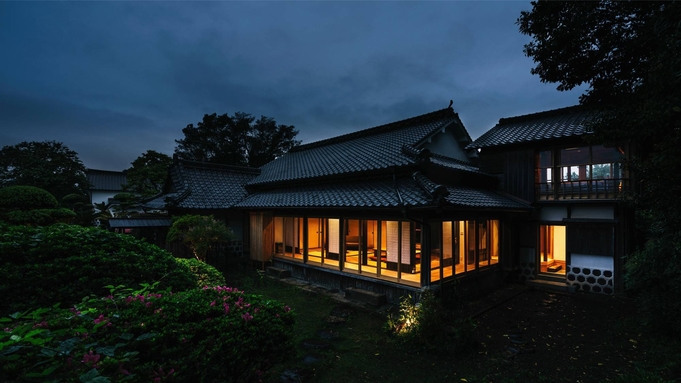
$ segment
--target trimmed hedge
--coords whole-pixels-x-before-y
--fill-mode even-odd
[[[179,262],[168,252],[131,236],[116,234],[97,228],[87,228],[74,225],[60,224],[44,227],[10,226],[0,223],[0,314],[31,308],[50,306],[58,302],[70,305],[91,294],[100,295],[106,290],[102,286],[111,285],[137,286],[142,283],[160,282],[160,288],[170,288],[174,291],[182,291],[195,287],[198,282],[186,265]]]

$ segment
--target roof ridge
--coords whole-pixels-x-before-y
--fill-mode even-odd
[[[289,152],[297,152],[309,149],[346,141],[358,138],[372,135],[382,133],[386,131],[391,130],[419,122],[424,122],[439,117],[456,116],[452,107],[442,109],[417,116],[361,130],[309,143],[292,148]]]
[[[538,118],[559,115],[567,112],[578,111],[588,111],[596,109],[595,107],[582,105],[574,105],[571,106],[538,112],[522,115],[503,118],[499,119],[498,125],[509,123],[526,121],[531,120]]]
[[[258,168],[248,167],[250,166],[236,165],[224,164],[207,162],[197,161],[183,160],[179,159],[178,162],[185,166],[195,168],[230,170],[242,172],[247,173],[260,174],[261,170]]]
[[[462,165],[470,166],[475,167],[477,168],[476,164],[475,166],[471,161],[466,161],[440,154],[436,153],[432,153],[430,156],[444,159],[451,160]]]
[[[85,173],[94,171],[97,172],[114,173],[121,174],[125,175],[127,173],[127,169],[121,170],[104,170],[100,169],[86,168],[86,169]]]

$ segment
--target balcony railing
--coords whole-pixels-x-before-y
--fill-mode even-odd
[[[541,183],[536,183],[536,200],[565,200],[588,199],[615,199],[621,197],[622,193],[628,189],[628,179],[601,179],[597,180],[563,181],[556,183],[551,182]]]

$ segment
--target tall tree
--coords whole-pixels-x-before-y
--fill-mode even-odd
[[[180,159],[236,165],[244,165],[254,167],[259,167],[285,153],[295,146],[301,144],[295,138],[299,132],[291,125],[277,125],[274,119],[263,116],[257,120],[249,114],[237,111],[233,116],[227,114],[219,115],[215,113],[210,115],[204,115],[203,120],[196,125],[190,124],[182,130],[185,138],[176,141],[177,145],[175,152]]]
[[[83,195],[87,193],[90,186],[85,174],[85,167],[75,151],[71,150],[61,142],[52,141],[34,142],[24,142],[11,146],[5,146],[0,152],[0,187],[15,185],[23,185],[34,186],[48,191],[59,200],[68,194],[75,193]]]
[[[640,301],[655,317],[681,332],[681,302],[677,295],[681,290],[681,198],[681,173],[677,170],[681,159],[681,25],[681,4],[677,2],[635,2],[600,1],[596,2],[533,2],[532,11],[522,12],[518,24],[521,32],[530,36],[533,40],[525,46],[525,53],[538,64],[531,72],[539,75],[543,82],[559,83],[558,90],[567,90],[586,83],[589,89],[580,98],[580,103],[596,105],[603,112],[593,126],[593,139],[608,144],[634,142],[637,150],[627,165],[639,181],[633,191],[638,223],[646,235],[646,242],[628,259],[626,280],[632,291],[639,293]]]
[[[131,164],[133,166],[126,170],[126,175],[127,183],[124,187],[124,190],[136,193],[143,197],[148,197],[153,196],[161,192],[167,176],[168,169],[172,163],[172,158],[168,155],[151,150],[147,151],[134,160]]]

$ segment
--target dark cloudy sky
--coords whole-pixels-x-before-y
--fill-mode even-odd
[[[278,123],[296,126],[304,143],[386,123],[446,107],[450,99],[474,140],[502,118],[577,104],[579,92],[562,93],[529,73],[534,63],[521,52],[529,38],[519,33],[515,22],[521,11],[531,9],[529,1],[417,2],[118,2],[0,2],[0,147],[26,141],[60,140],[76,152],[87,167],[120,171],[149,148],[171,155],[185,125],[201,121],[203,114],[244,112],[276,118]]]

